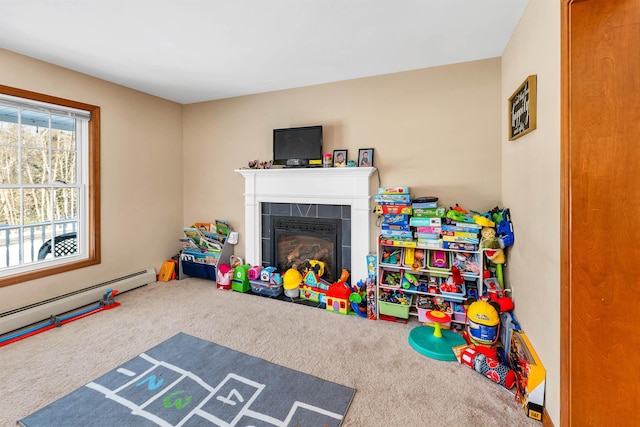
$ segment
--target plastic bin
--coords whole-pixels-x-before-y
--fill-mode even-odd
[[[393,302],[379,301],[379,310],[380,314],[392,316],[405,319],[409,319],[409,311],[412,304],[413,299],[413,295],[405,295],[408,299],[407,304],[395,303]]]
[[[283,292],[283,288],[282,284],[278,285],[273,285],[263,281],[250,280],[251,290],[255,293],[262,295],[273,297],[277,297]]]

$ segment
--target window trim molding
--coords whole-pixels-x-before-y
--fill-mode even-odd
[[[42,268],[28,272],[4,277],[0,279],[0,288],[94,265],[101,264],[101,229],[100,214],[101,210],[100,183],[101,170],[100,165],[100,107],[75,101],[3,85],[0,85],[0,93],[21,98],[89,111],[91,115],[88,124],[89,139],[88,150],[88,222],[87,226],[88,236],[87,258],[79,261],[74,261],[60,265]]]

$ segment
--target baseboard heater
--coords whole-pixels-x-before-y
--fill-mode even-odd
[[[146,269],[59,296],[5,312],[0,314],[0,335],[22,328],[29,325],[49,319],[53,315],[59,315],[99,301],[108,289],[115,289],[122,293],[148,284],[157,280],[154,268],[146,268]]]

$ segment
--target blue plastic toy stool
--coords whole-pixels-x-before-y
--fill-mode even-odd
[[[465,339],[456,333],[449,330],[442,330],[441,323],[446,323],[451,321],[450,316],[446,313],[438,311],[431,311],[426,314],[427,318],[433,322],[433,327],[425,325],[419,326],[413,329],[409,334],[408,340],[411,346],[417,351],[425,356],[444,361],[455,361],[456,357],[452,350],[453,347],[466,344]]]

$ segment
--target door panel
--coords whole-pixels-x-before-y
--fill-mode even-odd
[[[563,115],[562,148],[563,190],[562,337],[562,425],[584,426],[639,425],[640,379],[640,175],[640,0],[588,0],[568,2],[563,11]]]

